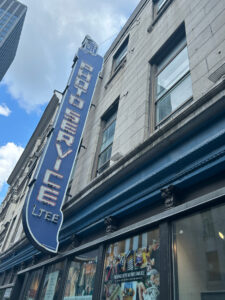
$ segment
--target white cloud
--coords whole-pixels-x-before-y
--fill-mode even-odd
[[[6,117],[10,115],[11,111],[4,102],[1,106],[0,104],[0,115],[6,116]]]
[[[0,146],[0,191],[7,180],[15,165],[18,160],[24,149],[20,146],[18,146],[11,142],[10,142],[3,146]]]
[[[10,92],[18,101],[20,105],[28,111],[36,110],[42,105],[47,103],[50,99],[54,89],[64,90],[70,73],[73,58],[85,35],[89,34],[97,43],[101,43],[110,37],[117,34],[139,1],[140,0],[103,0],[46,0],[23,0],[22,2],[28,6],[28,9],[16,57],[14,62],[5,77],[4,83],[7,84]],[[105,50],[103,46],[99,49]]]

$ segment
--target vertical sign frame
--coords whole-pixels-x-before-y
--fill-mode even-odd
[[[79,147],[87,116],[98,77],[102,68],[103,58],[97,54],[97,44],[88,36],[86,36],[74,60],[75,63],[72,70],[67,88],[61,101],[58,114],[56,118],[53,131],[46,146],[37,170],[35,176],[35,181],[28,192],[23,209],[23,226],[26,234],[31,243],[41,251],[53,253],[57,253],[59,245],[59,234],[63,221],[62,207],[65,197],[73,166]]]

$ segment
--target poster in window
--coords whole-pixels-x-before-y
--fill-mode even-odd
[[[96,270],[96,260],[76,261],[76,257],[74,262],[73,260],[70,267],[68,275],[64,294],[64,300],[91,300],[92,298],[94,286],[94,282]]]
[[[33,271],[29,277],[30,277],[30,283],[25,294],[24,299],[25,300],[34,300],[37,295],[37,293],[39,286],[42,272],[40,271],[42,270],[35,270],[37,271]]]
[[[7,288],[5,291],[3,299],[9,299],[11,294],[12,288]]]
[[[104,290],[102,299],[107,300],[159,300],[160,287],[159,260],[159,230],[154,230],[154,231],[136,236],[132,238],[110,245],[107,252],[105,261],[104,284]]]
[[[56,272],[49,273],[47,282],[47,286],[46,288],[44,300],[53,300],[54,298],[56,287],[58,277],[59,273],[59,271],[54,271]]]

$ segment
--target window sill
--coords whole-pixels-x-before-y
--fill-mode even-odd
[[[148,28],[147,31],[149,33],[151,33],[156,23],[157,23],[160,18],[164,13],[173,1],[174,0],[168,0],[160,9],[158,12],[154,13],[155,16],[152,23]]]
[[[105,89],[109,88],[108,87],[108,86],[117,74],[122,68],[124,68],[125,65],[127,61],[126,57],[123,58],[123,59],[117,67],[113,72],[110,78],[107,83],[106,82]]]

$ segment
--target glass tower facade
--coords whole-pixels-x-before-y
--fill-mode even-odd
[[[17,1],[13,0],[0,0],[0,82],[7,71],[13,60],[15,56],[19,41],[21,32],[23,25],[27,9],[26,6]]]

